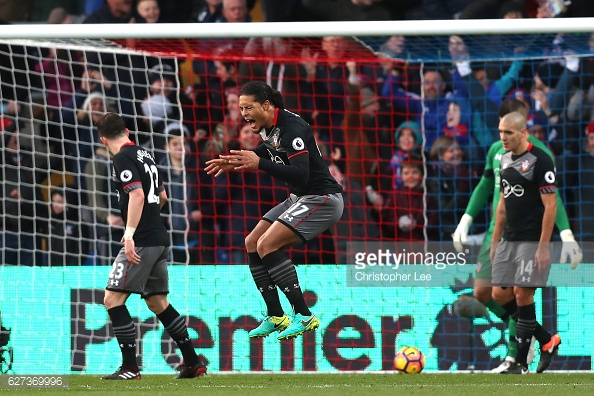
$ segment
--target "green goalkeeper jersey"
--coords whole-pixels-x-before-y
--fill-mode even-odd
[[[483,175],[479,183],[473,192],[465,213],[474,218],[477,216],[487,202],[491,191],[494,193],[492,208],[492,213],[495,213],[500,197],[500,161],[505,151],[500,140],[491,145],[488,152],[486,164]],[[556,194],[557,200],[557,207],[555,223],[560,232],[570,228],[565,208],[557,190]],[[528,141],[546,152],[552,159],[554,163],[556,162],[553,155],[543,142],[533,136],[529,136]],[[493,231],[496,216],[492,215],[490,223],[489,230]]]

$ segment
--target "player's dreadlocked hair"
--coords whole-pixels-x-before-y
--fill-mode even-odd
[[[245,95],[246,96],[254,96],[255,102],[262,104],[267,100],[275,107],[280,109],[284,109],[284,100],[280,92],[271,88],[270,86],[263,82],[259,81],[253,81],[245,84],[241,90],[239,96]]]

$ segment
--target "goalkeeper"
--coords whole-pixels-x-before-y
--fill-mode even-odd
[[[495,212],[500,195],[499,165],[501,157],[505,152],[500,140],[491,145],[488,154],[483,176],[473,192],[468,206],[453,235],[454,245],[457,251],[463,252],[463,245],[467,239],[469,228],[474,218],[487,203],[490,193],[495,192],[491,211]],[[494,301],[491,296],[492,290],[491,278],[492,272],[492,265],[490,259],[490,253],[492,234],[495,223],[495,217],[493,216],[479,252],[474,283],[474,296],[504,322],[508,324],[510,336],[507,357],[501,365],[492,371],[498,373],[507,369],[515,360],[517,346],[515,338],[516,332],[516,323],[499,304]],[[561,262],[567,262],[568,257],[573,270],[582,260],[582,252],[572,233],[564,206],[557,190],[557,210],[555,222],[559,230],[563,245],[561,256]],[[499,107],[499,118],[516,111],[527,117],[528,109],[522,101],[515,99],[505,99]],[[554,159],[552,153],[539,139],[529,135],[528,141],[547,152]],[[545,363],[541,360],[539,367]]]

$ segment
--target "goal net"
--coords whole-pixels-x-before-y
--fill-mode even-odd
[[[475,216],[468,245],[462,254],[455,251],[450,239],[484,170],[488,147],[498,139],[498,106],[509,97],[524,102],[529,109],[528,130],[552,150],[557,162],[558,182],[572,228],[589,262],[588,240],[594,215],[588,135],[594,133],[592,36],[558,24],[530,35],[521,24],[510,25],[509,34],[482,34],[481,28],[456,30],[453,24],[431,35],[431,23],[415,30],[382,25],[383,30],[350,32],[361,25],[330,25],[334,31],[312,24],[319,33],[269,24],[260,35],[251,27],[214,28],[211,37],[205,29],[192,37],[194,26],[126,27],[130,33],[119,35],[101,27],[112,40],[79,39],[98,36],[96,26],[59,33],[60,39],[43,37],[36,25],[16,39],[5,30],[0,31],[0,135],[2,139],[0,308],[2,324],[11,329],[9,345],[15,353],[11,369],[14,373],[105,373],[116,368],[120,353],[102,301],[110,266],[121,246],[123,227],[111,178],[110,155],[99,140],[95,124],[106,111],[123,115],[132,139],[152,152],[164,179],[170,201],[162,216],[171,236],[170,301],[186,318],[197,351],[209,358],[211,371],[315,371],[392,370],[395,351],[404,345],[417,346],[427,357],[426,370],[489,370],[505,359],[507,332],[500,320],[471,298],[479,247],[490,222],[490,204],[483,205]],[[254,149],[262,140],[245,125],[238,108],[238,93],[245,81],[262,80],[283,94],[285,107],[311,124],[320,150],[333,175],[344,186],[345,211],[339,224],[305,245],[287,250],[297,267],[308,304],[321,320],[321,328],[282,344],[273,337],[250,341],[246,332],[257,325],[263,305],[247,267],[244,239],[265,212],[288,197],[284,184],[259,171],[229,172],[215,179],[204,172],[205,162],[232,149]],[[554,264],[548,286],[537,293],[537,317],[548,331],[561,334],[564,344],[551,369],[591,370],[592,344],[584,332],[592,316],[592,277],[587,263],[570,270],[568,265]],[[128,305],[138,329],[139,361],[146,373],[169,373],[181,360],[173,342],[141,299],[131,298]],[[397,254],[423,252],[421,271],[395,267]]]

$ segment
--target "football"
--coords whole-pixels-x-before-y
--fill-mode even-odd
[[[418,349],[414,347],[405,346],[398,350],[395,356],[394,363],[394,369],[401,373],[412,374],[416,374],[420,373],[423,369],[425,365],[425,357],[422,352]]]

